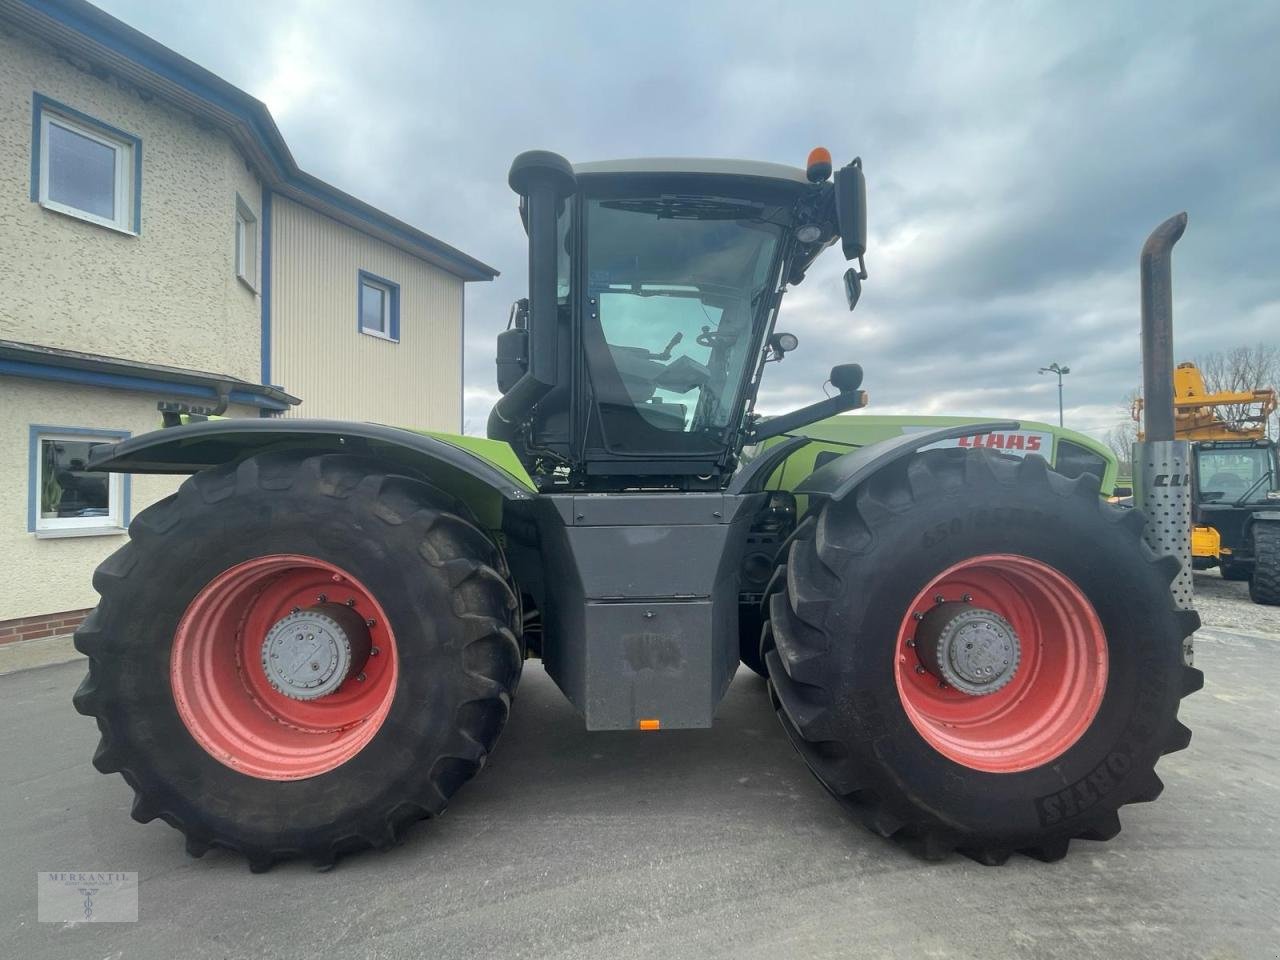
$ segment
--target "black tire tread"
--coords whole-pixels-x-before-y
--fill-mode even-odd
[[[1084,498],[1140,543],[1146,520],[1140,511],[1103,504],[1097,479],[1088,474],[1072,479],[1051,471],[1039,455],[1013,462],[980,452],[963,457],[920,456],[874,475],[853,493],[853,509],[827,509],[805,518],[785,555],[786,575],[776,574],[766,601],[768,615],[764,635],[771,698],[785,732],[823,786],[872,831],[901,844],[928,860],[940,859],[955,850],[985,865],[1001,865],[1014,851],[1045,862],[1064,858],[1073,839],[1107,840],[1119,833],[1121,823],[1114,809],[1102,810],[1065,836],[1053,836],[1036,845],[1013,848],[990,842],[973,844],[937,826],[928,818],[914,819],[910,810],[889,809],[882,798],[862,786],[853,763],[841,755],[841,745],[834,741],[830,725],[831,697],[823,683],[835,673],[825,656],[828,644],[821,631],[823,604],[839,591],[857,590],[857,583],[840,583],[841,554],[858,555],[872,549],[878,520],[909,508],[916,497],[943,495],[967,484],[1044,484],[1058,496]],[[1154,801],[1164,786],[1153,770],[1119,804]],[[1187,748],[1192,732],[1175,721],[1161,751],[1161,755]],[[1181,697],[1201,688],[1204,676],[1198,669],[1183,666],[1180,687]],[[1180,567],[1145,550],[1149,561],[1170,583]],[[1185,637],[1199,628],[1199,616],[1185,610],[1176,617]],[[1280,554],[1280,527],[1277,523],[1277,550]]]
[[[519,678],[522,659],[518,641],[519,595],[500,547],[480,529],[466,505],[419,479],[392,473],[370,461],[339,454],[256,457],[194,474],[177,491],[140,513],[129,526],[131,540],[101,564],[93,576],[101,601],[74,634],[75,647],[89,658],[89,671],[72,699],[77,712],[96,719],[101,736],[92,762],[101,773],[119,773],[136,792],[131,816],[142,823],[160,818],[184,834],[187,853],[198,858],[215,846],[243,854],[253,872],[260,872],[283,860],[306,857],[322,868],[330,868],[340,856],[370,848],[384,849],[397,843],[412,823],[442,814],[454,791],[482,769],[507,718]],[[218,503],[240,491],[285,492],[300,486],[310,493],[345,499],[360,491],[376,500],[372,514],[391,527],[413,522],[423,527],[419,554],[426,563],[444,572],[453,586],[454,615],[465,633],[466,697],[456,709],[451,740],[435,761],[424,757],[428,777],[384,810],[363,810],[303,847],[252,847],[205,830],[197,816],[161,790],[151,796],[134,768],[138,752],[127,724],[113,723],[106,708],[123,682],[110,654],[116,640],[107,626],[113,607],[128,604],[128,581],[139,551],[181,536],[184,517],[193,509]]]
[[[1253,532],[1255,559],[1254,571],[1249,583],[1250,598],[1253,602],[1266,605],[1280,605],[1280,522],[1270,521],[1255,521]]]

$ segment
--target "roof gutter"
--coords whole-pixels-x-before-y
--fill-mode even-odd
[[[172,397],[192,398],[216,402],[225,395],[229,402],[282,412],[302,401],[276,386],[255,384],[228,375],[147,364],[120,358],[98,356],[0,340],[0,375],[151,393]]]

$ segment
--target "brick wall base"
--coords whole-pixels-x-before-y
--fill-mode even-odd
[[[0,644],[47,637],[68,635],[75,630],[91,610],[85,609],[0,621]]]

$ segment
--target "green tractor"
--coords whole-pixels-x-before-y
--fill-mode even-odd
[[[524,661],[535,656],[594,731],[707,728],[740,663],[739,600],[755,595],[761,613],[748,639],[785,732],[825,789],[873,830],[934,858],[955,849],[990,864],[1017,852],[1056,860],[1074,838],[1109,839],[1119,830],[1118,808],[1158,795],[1157,758],[1189,743],[1178,702],[1202,682],[1182,652],[1199,619],[1176,606],[1169,587],[1180,566],[1143,543],[1143,514],[1103,503],[1095,475],[1059,475],[1038,456],[1011,459],[988,449],[935,449],[944,440],[1019,427],[1005,420],[920,430],[834,457],[785,490],[770,481],[809,441],[798,428],[866,404],[857,364],[832,368],[833,397],[769,420],[752,412],[763,373],[798,344],[774,327],[782,298],[827,247],[840,244],[851,310],[865,280],[865,179],[858,159],[833,174],[829,154],[817,150],[805,169],[747,161],[651,160],[577,164],[541,150],[517,156],[509,173],[529,241],[529,292],[497,346],[500,397],[483,441],[368,424],[298,419],[222,420],[173,427],[100,449],[93,467],[111,472],[191,474],[176,493],[142,512],[130,526],[131,540],[95,572],[100,603],[75,636],[91,665],[74,703],[100,727],[97,769],[121,773],[136,792],[135,820],[163,819],[183,832],[194,856],[214,846],[241,852],[255,871],[292,856],[327,865],[348,852],[393,845],[412,822],[440,814],[456,790],[483,767],[510,713]],[[758,590],[746,581],[765,543],[768,581]]]

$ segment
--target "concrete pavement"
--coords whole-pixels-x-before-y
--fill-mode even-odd
[[[710,732],[588,733],[536,663],[529,666],[509,726],[487,771],[461,792],[444,818],[420,825],[396,851],[349,858],[327,875],[294,863],[254,877],[237,858],[215,851],[199,862],[186,857],[178,834],[160,822],[141,827],[128,817],[131,792],[118,776],[102,777],[88,764],[98,734],[69,704],[84,667],[76,662],[0,677],[0,953],[35,960],[75,957],[169,958],[464,957],[650,958],[721,957],[958,957],[1275,958],[1280,937],[1275,906],[1280,900],[1280,709],[1280,640],[1212,629],[1197,646],[1206,690],[1185,702],[1183,716],[1196,733],[1190,750],[1166,758],[1159,769],[1168,786],[1161,801],[1123,811],[1124,832],[1111,843],[1077,842],[1066,862],[1047,865],[1016,857],[1004,868],[983,868],[959,856],[940,864],[922,863],[850,823],[807,773],[779,731],[759,679],[740,672]],[[36,918],[35,873],[63,869],[140,871],[140,921],[132,924],[40,924]]]

